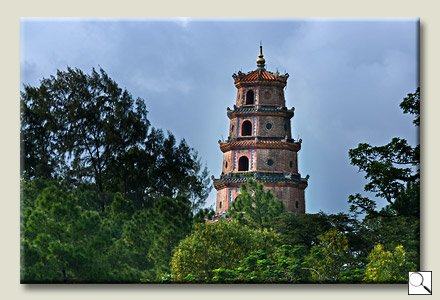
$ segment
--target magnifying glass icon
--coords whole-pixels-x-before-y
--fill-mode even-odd
[[[412,286],[416,287],[423,286],[427,292],[428,291],[431,295],[432,294],[431,290],[423,284],[424,279],[421,273],[417,272],[415,272],[411,274],[409,278],[409,282]]]

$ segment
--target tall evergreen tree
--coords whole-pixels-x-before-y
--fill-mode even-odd
[[[278,222],[285,211],[285,205],[283,200],[276,199],[270,190],[265,191],[263,185],[252,179],[248,179],[248,185],[242,184],[240,188],[241,193],[232,204],[228,211],[229,214],[232,218],[237,220],[241,223],[250,226],[251,228],[264,229],[275,228],[276,223]]]

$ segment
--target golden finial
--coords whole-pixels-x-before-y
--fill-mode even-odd
[[[258,69],[264,69],[265,65],[265,59],[263,58],[262,49],[262,45],[260,41],[260,53],[258,57],[260,57],[256,60]]]

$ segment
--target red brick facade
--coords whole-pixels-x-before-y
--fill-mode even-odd
[[[215,187],[217,191],[216,212],[218,216],[225,215],[230,204],[240,193],[239,184],[247,182],[248,178],[253,178],[264,184],[264,188],[272,190],[276,198],[284,200],[287,211],[303,214],[305,213],[305,189],[308,184],[308,176],[302,179],[298,171],[297,153],[301,148],[301,141],[294,141],[291,136],[291,124],[290,120],[294,114],[294,108],[287,109],[284,94],[284,88],[287,84],[288,74],[273,73],[265,70],[264,62],[260,47],[260,58],[257,62],[258,69],[245,74],[240,72],[233,75],[235,85],[237,89],[237,98],[233,110],[228,107],[227,114],[230,120],[229,135],[227,141],[219,141],[220,148],[223,153],[223,162],[222,173],[219,179],[213,178]]]

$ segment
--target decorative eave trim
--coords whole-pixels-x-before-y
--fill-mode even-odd
[[[221,176],[221,178],[217,179],[212,176],[213,183],[214,187],[217,191],[225,188],[238,187],[243,183],[247,182],[250,177],[265,185],[266,186],[287,186],[294,187],[302,189],[307,189],[309,176],[306,176],[306,178],[301,178],[299,174],[286,174],[282,176],[260,176],[261,172],[250,171],[249,174],[251,176],[236,176],[238,177],[227,176],[228,174]]]
[[[252,85],[265,86],[279,86],[283,88],[287,85],[287,82],[279,81],[262,80],[248,81],[241,81],[237,80],[239,81],[234,81],[235,87],[238,88],[239,88]]]
[[[232,110],[227,112],[227,115],[229,119],[231,119],[242,116],[278,116],[287,118],[291,119],[294,115],[294,112],[291,110],[287,110],[277,109],[277,111],[264,111],[256,109],[255,110],[249,109],[235,109],[237,110]]]
[[[301,143],[297,142],[292,143],[285,141],[258,141],[252,140],[250,141],[232,141],[224,143],[220,143],[220,150],[224,153],[231,150],[250,149],[282,149],[289,150],[297,152],[301,149]]]

